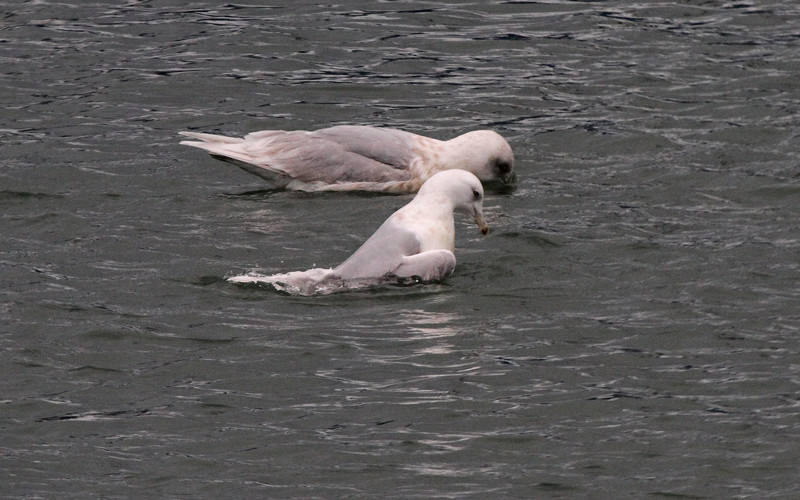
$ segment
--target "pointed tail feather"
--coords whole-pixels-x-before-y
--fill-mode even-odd
[[[207,143],[224,143],[231,144],[243,142],[241,138],[230,137],[219,135],[203,133],[182,131],[178,134],[188,137],[200,140]],[[183,141],[182,144],[190,143],[188,145],[192,145],[195,143],[188,141]]]
[[[205,150],[215,157],[228,161],[234,160],[240,162],[248,163],[249,164],[255,160],[251,155],[245,152],[241,151],[237,147],[239,143],[221,142],[180,141],[180,144],[199,148]]]
[[[238,145],[244,142],[242,139],[211,134],[191,132],[180,132],[178,134],[200,140],[198,141],[181,141],[180,144],[195,147],[206,150],[212,155],[229,158],[243,162],[250,163],[253,159],[252,155],[245,153]]]
[[[181,135],[195,139],[199,141],[181,141],[180,144],[198,148],[206,151],[214,158],[231,163],[250,173],[273,183],[278,187],[284,187],[290,180],[284,172],[260,161],[245,150],[243,146],[244,140],[239,138],[234,138],[211,134],[191,132],[180,132]]]

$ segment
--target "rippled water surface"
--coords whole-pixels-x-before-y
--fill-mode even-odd
[[[296,2],[284,7],[198,1],[60,2],[3,2],[0,28],[2,101],[0,175],[0,488],[4,497],[67,498],[156,496],[160,498],[360,498],[619,498],[792,498],[800,495],[800,30],[800,7],[794,2],[348,2],[338,5]],[[336,124],[385,125],[444,139],[476,128],[492,128],[507,137],[518,156],[514,189],[487,186],[486,214],[493,231],[484,239],[465,218],[457,223],[457,271],[445,283],[301,298],[227,284],[223,277],[252,270],[278,272],[338,264],[409,197],[342,194],[312,195],[271,190],[262,180],[177,143],[180,129],[239,135],[262,128],[313,129]]]

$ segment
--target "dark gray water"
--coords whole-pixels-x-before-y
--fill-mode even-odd
[[[350,2],[340,5],[294,2],[286,7],[175,1],[60,2],[3,2],[0,29],[2,101],[0,175],[0,487],[4,497],[315,498],[628,498],[796,498],[800,492],[800,7],[796,2]],[[486,213],[493,232],[483,239],[465,218],[458,221],[456,273],[445,282],[302,299],[226,284],[224,276],[254,270],[277,272],[338,264],[408,197],[273,192],[259,179],[178,144],[177,131],[190,129],[238,135],[265,128],[312,129],[337,124],[387,125],[440,138],[489,127],[509,138],[518,159],[514,190],[488,189]]]

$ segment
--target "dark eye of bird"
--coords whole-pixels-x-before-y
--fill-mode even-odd
[[[479,191],[475,190],[473,190],[473,195],[475,199],[479,199],[480,198],[480,194]]]
[[[497,169],[500,174],[505,175],[509,173],[511,169],[511,167],[509,163],[504,161],[499,161],[495,164]]]

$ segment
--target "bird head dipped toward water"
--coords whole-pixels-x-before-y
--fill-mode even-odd
[[[449,168],[466,170],[474,174],[482,181],[489,181],[499,179],[505,183],[509,183],[513,178],[514,155],[510,146],[504,138],[492,130],[478,130],[463,134],[445,142],[447,146],[447,153],[444,162]]]
[[[489,231],[489,227],[483,216],[483,207],[484,191],[481,183],[477,176],[465,170],[453,169],[439,172],[426,181],[420,189],[417,197],[421,199],[429,197],[441,197],[440,203],[445,204],[449,203],[453,210],[460,210],[472,215],[482,234],[486,235]]]

